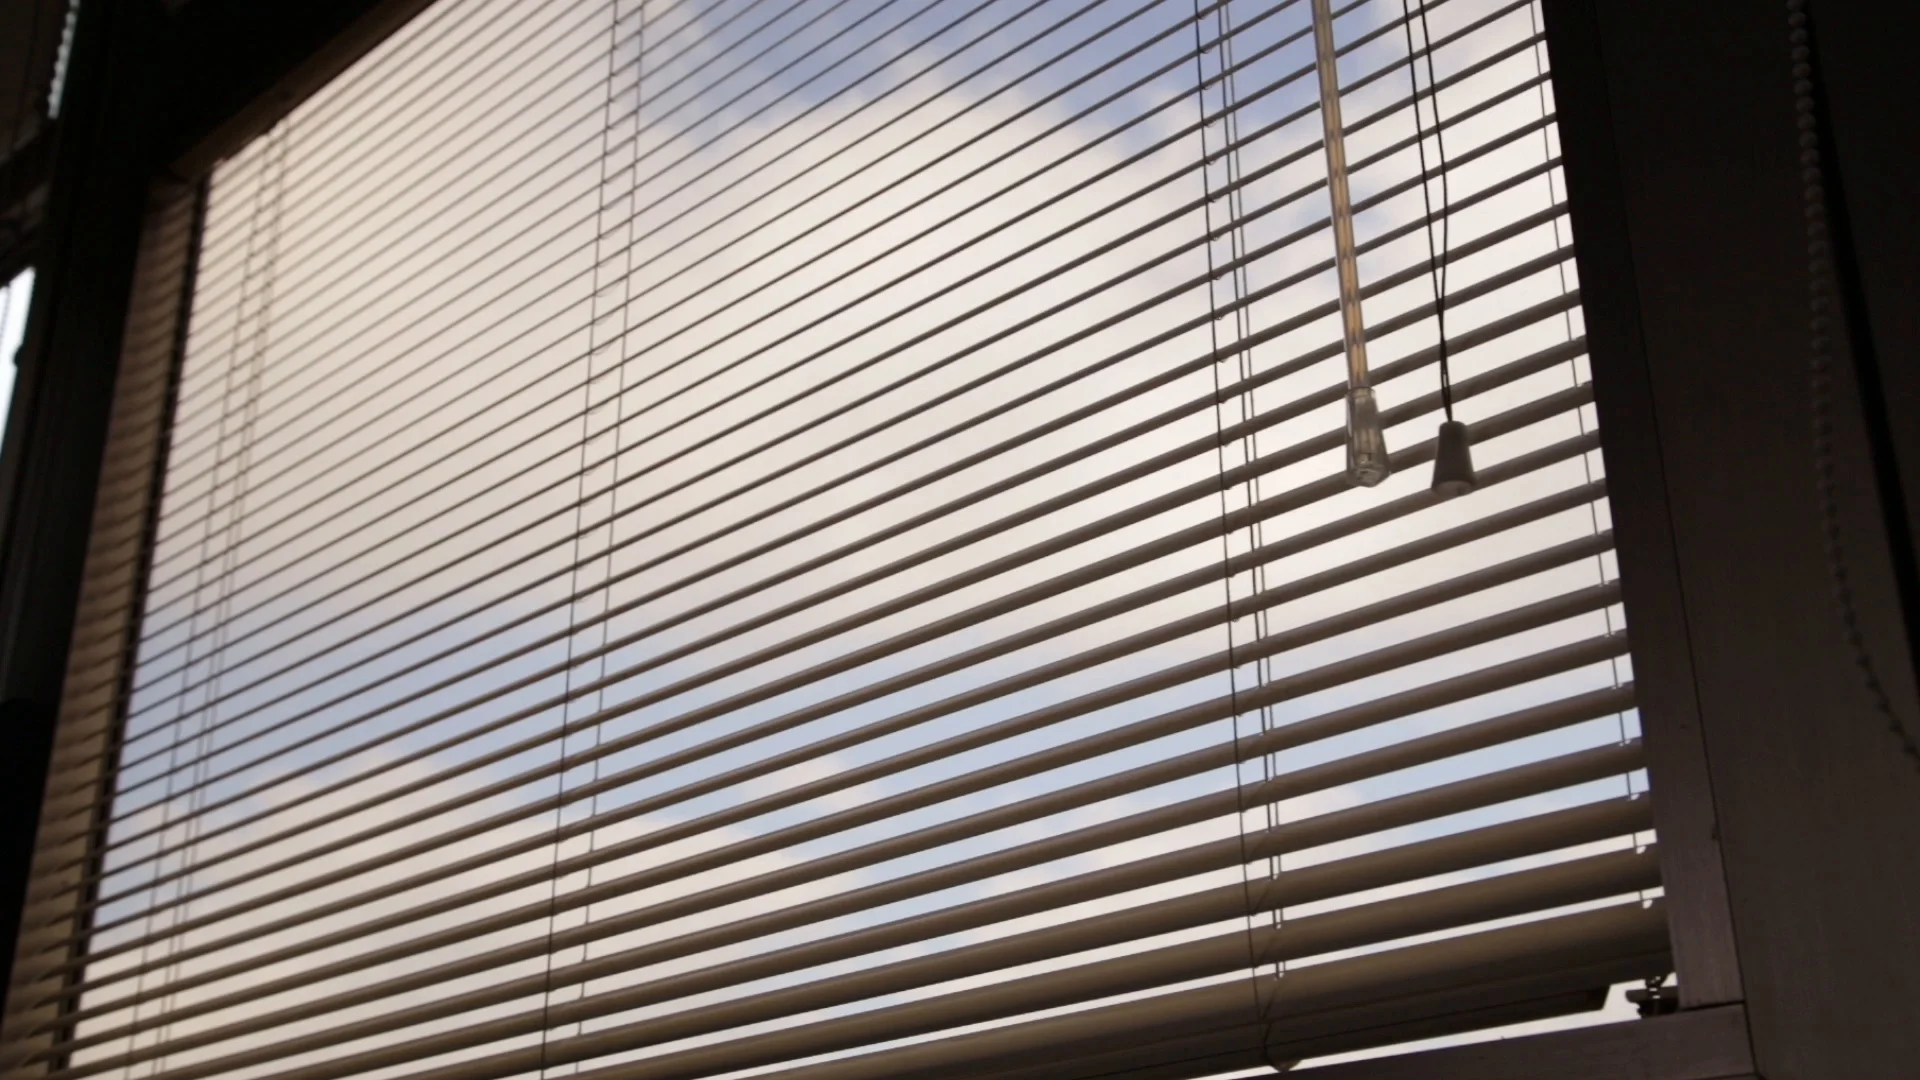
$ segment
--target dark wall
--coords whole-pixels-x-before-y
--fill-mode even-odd
[[[4,160],[16,146],[32,138],[40,128],[67,7],[67,0],[0,0],[0,160]]]
[[[1677,4],[1664,0],[1548,0],[1557,73],[1587,67],[1587,83],[1558,85],[1574,216],[1638,672],[1663,684],[1645,703],[1650,742],[1660,725],[1696,725],[1733,931],[1733,988],[1747,1003],[1758,1072],[1769,1080],[1920,1076],[1920,773],[1900,733],[1920,731],[1903,583],[1914,550],[1899,530],[1916,478],[1903,459],[1920,428],[1913,364],[1912,108],[1920,93],[1883,97],[1913,80],[1909,46],[1894,45],[1900,22],[1870,4],[1817,3],[1815,18],[1846,8],[1821,40],[1823,69],[1835,75],[1830,122],[1850,218],[1862,255],[1856,289],[1865,310],[1853,335],[1837,335],[1830,464],[1837,487],[1832,507],[1863,648],[1893,707],[1877,708],[1835,593],[1834,563],[1816,480],[1821,462],[1813,432],[1805,191],[1785,4]],[[1870,451],[1876,422],[1893,453],[1878,461]]]
[[[67,0],[0,0],[0,281],[8,280],[31,261],[33,238],[45,206],[45,178],[52,144],[46,117],[48,97],[68,5]]]
[[[0,957],[9,971],[69,642],[149,180],[152,175],[150,93],[159,8],[149,0],[86,4],[78,27],[72,79],[64,99],[45,218],[40,225],[42,256],[0,461],[0,733],[6,819],[0,837]]]

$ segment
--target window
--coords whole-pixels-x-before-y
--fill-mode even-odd
[[[1330,9],[1364,335],[1395,473],[1372,488],[1345,475],[1346,351],[1311,3],[895,0],[443,1],[214,172],[207,191],[136,642],[75,666],[69,697],[119,727],[116,745],[63,759],[64,836],[105,835],[49,871],[24,978],[37,1060],[59,1077],[698,1077],[1214,1075],[1597,1009],[1612,984],[1666,975],[1668,959],[1543,51],[1531,2],[1349,3]],[[1436,264],[1442,261],[1451,394],[1474,435],[1478,490],[1447,500],[1427,488],[1441,393]],[[120,639],[83,624],[75,649]]]

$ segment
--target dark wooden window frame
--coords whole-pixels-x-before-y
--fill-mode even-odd
[[[1920,1073],[1920,768],[1903,757],[1892,724],[1920,732],[1909,618],[1920,612],[1908,507],[1920,507],[1920,310],[1915,271],[1920,174],[1907,130],[1920,79],[1885,4],[1814,0],[1830,180],[1853,319],[1844,369],[1834,398],[1838,525],[1867,656],[1895,701],[1891,719],[1873,708],[1834,608],[1806,407],[1807,279],[1800,200],[1804,197],[1783,4],[1677,4],[1667,0],[1544,0],[1581,282],[1670,911],[1681,1009],[1659,1018],[1306,1071],[1327,1080],[1875,1079]],[[5,848],[0,849],[0,971],[9,967],[30,853],[97,505],[129,496],[101,488],[116,390],[158,264],[178,297],[190,294],[192,246],[156,263],[156,215],[187,213],[212,163],[266,127],[426,6],[427,0],[103,0],[82,5],[63,117],[39,152],[0,162],[0,194],[33,193],[39,277],[0,466],[0,727]],[[157,484],[166,424],[154,422],[144,457]],[[151,514],[152,488],[131,495],[135,516]]]

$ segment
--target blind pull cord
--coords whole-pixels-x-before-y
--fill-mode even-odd
[[[1436,170],[1428,170],[1425,150],[1426,134],[1420,110],[1420,92],[1413,27],[1414,16],[1409,0],[1402,0],[1410,91],[1424,209],[1437,330],[1437,364],[1444,417],[1438,431],[1431,488],[1438,495],[1449,498],[1465,494],[1478,487],[1467,426],[1455,418],[1448,339],[1446,331],[1446,283],[1449,240],[1448,219],[1450,200],[1447,184],[1443,126],[1438,106],[1438,86],[1424,0],[1420,8],[1421,40],[1426,46],[1425,53],[1436,142]],[[1440,212],[1436,218],[1432,201],[1430,179],[1437,173],[1440,185]],[[1436,223],[1441,234],[1437,247],[1433,236]]]
[[[1311,8],[1330,203],[1330,217],[1334,239],[1344,348],[1347,361],[1347,475],[1357,486],[1372,487],[1385,480],[1391,470],[1376,400],[1370,384],[1365,337],[1340,106],[1331,0],[1313,0]]]

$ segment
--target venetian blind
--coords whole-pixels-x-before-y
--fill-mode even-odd
[[[145,541],[97,544],[88,581],[140,580],[140,596],[80,625],[69,683],[69,738],[57,756],[6,1041],[10,1070],[41,1077],[489,1080],[506,1077],[1205,1076],[1596,1008],[1612,984],[1670,970],[1538,14],[1529,0],[1228,0],[443,0],[212,174],[171,397],[162,493]],[[1471,436],[1475,487],[1452,499],[1429,489],[1437,425],[1450,410]],[[1362,384],[1378,408],[1381,483],[1354,481],[1348,400]]]

